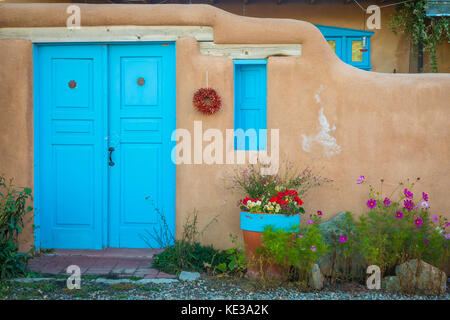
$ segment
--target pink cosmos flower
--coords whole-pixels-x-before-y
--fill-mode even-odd
[[[367,206],[371,209],[375,208],[377,203],[376,204],[376,200],[372,199],[369,199],[367,202]]]
[[[342,243],[345,243],[347,240],[347,236],[346,235],[342,235],[339,237],[339,241]]]
[[[307,223],[308,225],[312,225],[313,223],[313,221],[312,220],[308,220]]]
[[[425,238],[424,241],[425,244],[428,244],[429,243],[429,239]]]
[[[387,197],[386,196],[383,202],[386,208],[387,207],[391,204],[391,203],[390,199]]]
[[[417,217],[415,220],[415,222],[416,226],[420,228],[423,223],[423,220],[421,218]]]
[[[317,213],[317,215],[322,216],[323,212],[322,214],[322,211],[318,210]]]
[[[423,200],[427,202],[429,201],[429,195],[427,193],[423,192],[422,191]]]
[[[304,238],[303,237],[303,235],[299,234],[297,237],[300,239]]]
[[[405,198],[412,199],[413,197],[413,193],[406,188],[404,190],[404,195],[407,197]]]
[[[445,229],[450,226],[450,223],[448,222],[447,222],[444,227],[444,229]]]
[[[412,200],[406,199],[408,200],[404,200],[404,209],[409,210],[407,211],[412,211],[410,210],[414,209],[414,204]]]
[[[314,246],[312,246],[310,247],[311,251],[315,252],[316,251],[316,247]]]
[[[433,216],[432,220],[434,223],[438,223],[439,221],[439,217],[440,216],[437,215]]]
[[[403,214],[404,215],[402,211],[397,211],[395,216],[398,220],[399,219],[403,218]]]
[[[428,208],[429,206],[429,205],[426,201],[422,201],[421,204],[422,207],[424,208]]]
[[[362,184],[365,180],[365,176],[361,175],[357,180],[357,184]]]
[[[450,234],[446,234],[444,237],[447,239],[450,239]]]

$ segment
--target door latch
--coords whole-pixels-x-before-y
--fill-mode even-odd
[[[114,147],[109,147],[108,152],[109,150],[109,166],[114,166],[115,164],[112,160],[112,152],[115,151]]]

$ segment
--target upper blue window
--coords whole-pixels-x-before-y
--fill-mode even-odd
[[[266,70],[267,60],[234,60],[234,125],[235,135],[234,144],[235,150],[265,150],[267,141],[267,79]]]
[[[371,37],[374,33],[370,31],[365,31],[353,29],[316,25],[330,45],[330,46],[335,52],[338,57],[345,62],[351,65],[361,69],[370,71],[372,69],[370,51]]]

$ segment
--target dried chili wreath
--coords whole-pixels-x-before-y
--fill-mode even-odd
[[[195,93],[193,99],[193,103],[196,108],[201,112],[205,114],[213,114],[221,108],[221,98],[214,89],[210,88],[199,88]]]

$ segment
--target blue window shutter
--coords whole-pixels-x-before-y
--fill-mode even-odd
[[[267,144],[267,75],[266,60],[234,60],[234,122],[235,138],[234,142],[235,150],[266,150]]]
[[[371,36],[373,36],[374,32],[370,31],[327,26],[319,25],[315,25],[321,32],[327,41],[335,41],[336,45],[336,55],[343,61],[355,67],[369,71],[374,67],[371,64]],[[352,61],[352,41],[363,41],[364,37],[366,40],[366,45],[362,52],[362,61]]]

